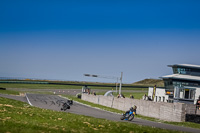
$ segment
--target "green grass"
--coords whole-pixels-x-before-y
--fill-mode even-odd
[[[164,121],[164,123],[169,124],[181,126],[187,127],[196,128],[200,129],[200,124],[189,122],[170,122]]]
[[[160,79],[146,79],[133,83],[133,85],[141,85],[146,86],[144,85],[151,86],[155,86],[156,85],[158,87],[164,87],[164,81]]]
[[[33,89],[82,89],[82,86],[74,85],[61,85],[45,84],[23,84],[7,83],[2,83],[1,82],[0,87],[9,88],[18,88]],[[92,87],[88,86],[92,89],[112,89],[112,87]]]
[[[162,132],[167,133],[171,132],[175,132],[177,131],[173,131],[156,128],[138,125],[125,122],[119,122],[111,121],[103,119],[99,119],[91,117],[80,115],[73,114],[64,112],[60,112],[32,107],[22,102],[8,99],[4,98],[0,98],[0,132],[3,133],[9,132],[16,133],[14,132],[27,133],[33,133],[37,132],[41,133],[52,132],[61,133],[65,132],[74,133],[122,133],[120,132],[132,133],[153,132],[151,133],[158,132]]]
[[[112,83],[96,82],[89,82],[73,81],[60,81],[56,80],[58,81],[48,80],[36,80],[26,79],[22,80],[18,79],[0,79],[0,83],[16,83],[14,82],[22,84],[23,83],[51,83],[62,84],[81,85],[79,86],[85,85],[90,86],[90,85],[95,86],[102,85],[100,86],[104,85],[102,86],[108,86],[113,87],[111,86],[116,86],[116,83]],[[142,82],[139,83],[139,85],[136,85],[139,86],[147,87],[150,85],[147,83],[142,81]],[[134,86],[135,88],[135,85],[133,84],[124,84],[123,82],[123,86],[132,87]],[[153,83],[155,83],[154,81]],[[119,86],[119,83],[118,84]]]
[[[28,89],[82,89],[83,85],[78,85],[80,84],[74,85],[62,85],[46,84],[28,84],[12,83],[0,83],[0,87],[7,88],[21,88],[25,89],[23,88]],[[87,86],[92,89],[92,91],[96,89],[109,90],[113,90],[111,89],[115,90],[117,88],[113,87],[107,87],[91,86]],[[122,85],[122,89],[125,90],[139,90],[146,91],[149,89],[145,88],[135,88],[123,87]],[[102,84],[97,84],[100,85],[104,85]]]
[[[195,128],[200,129],[200,124],[196,123],[188,122],[173,122],[165,121],[150,117],[143,116],[141,115],[137,115],[137,117],[143,119],[151,121],[159,122],[168,124],[180,126],[187,127]]]
[[[0,90],[0,94],[5,94],[18,95],[21,93],[28,93],[41,94],[53,94],[53,92],[45,91],[32,91],[30,93],[27,89],[27,91],[23,91],[23,92],[19,90],[20,91],[10,90]]]
[[[81,86],[65,85],[59,85],[43,84],[22,84],[6,83],[2,83],[1,82],[0,87],[9,88],[16,88],[31,89],[80,89],[83,87]]]
[[[8,90],[0,90],[1,95],[2,94],[6,94],[19,95],[19,92],[18,91]]]
[[[82,87],[83,86],[69,85],[60,85],[44,84],[20,84],[2,83],[1,82],[0,87],[9,88],[19,88],[19,92],[15,91],[16,92],[10,90],[10,93],[8,90],[4,91],[2,91],[2,93],[7,94],[12,93],[18,95],[20,91],[20,89],[27,89],[26,93],[27,92],[29,92],[28,89],[80,89],[81,91]],[[130,93],[131,94],[133,95],[135,99],[141,99],[143,95],[147,93],[147,89],[145,88],[124,88],[126,87],[122,88],[122,92],[125,96],[126,97],[130,97]],[[108,90],[112,90],[112,87],[105,87],[91,86],[93,87],[88,86],[90,87],[92,92],[95,91],[97,95],[104,95]],[[145,92],[135,92],[131,90],[136,90],[143,91]],[[33,93],[43,93],[47,94],[46,92],[30,92]],[[130,92],[123,92],[123,90],[127,90]],[[97,92],[97,88],[98,90],[102,90],[101,92]],[[113,93],[115,97],[116,95],[117,97],[117,93]],[[53,94],[50,92],[49,92],[48,94]],[[0,92],[1,94],[1,90]]]

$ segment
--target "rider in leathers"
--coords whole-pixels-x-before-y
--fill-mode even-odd
[[[136,112],[137,106],[134,105],[134,106],[129,109],[131,110],[126,111],[126,113],[124,114],[131,112],[129,111],[134,112],[135,112],[136,115]]]

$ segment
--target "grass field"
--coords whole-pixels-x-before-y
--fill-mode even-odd
[[[19,89],[18,91],[4,90],[0,90],[0,93],[7,94],[14,94],[19,95],[20,89],[28,89],[24,92],[29,92],[29,89],[80,89],[81,91],[82,86],[70,85],[60,85],[42,84],[16,84],[2,83],[1,82],[0,87],[9,88],[17,88]],[[129,88],[123,87],[122,90],[123,95],[126,97],[130,97],[130,94],[134,96],[135,99],[141,99],[144,94],[147,94],[147,89],[145,88]],[[105,87],[91,86],[93,87],[89,87],[93,90],[91,91],[102,90],[101,92],[98,92],[95,94],[100,95],[104,95],[108,90],[112,90],[114,88],[112,87]],[[30,92],[33,93],[41,93],[52,94],[51,92]],[[117,93],[113,93],[114,97],[115,96],[119,95]],[[133,92],[135,91],[142,91],[140,92]]]
[[[0,87],[7,88],[18,88],[20,90],[14,92],[15,91],[7,91],[9,90],[3,91],[5,90],[0,91],[0,93],[9,94],[13,93],[14,94],[18,95],[21,89],[27,89],[27,91],[25,92],[29,92],[28,88],[29,89],[80,89],[81,91],[82,86],[74,85],[60,85],[44,84],[22,84],[6,83],[0,83]],[[141,99],[144,94],[147,94],[147,88],[136,88],[122,87],[122,92],[125,97],[130,97],[130,94],[134,96],[135,99]],[[89,86],[89,89],[90,87],[92,91],[101,90],[102,90],[101,92],[97,92],[97,95],[103,95],[109,90],[115,90],[115,88],[113,87],[105,87],[93,86]],[[113,93],[115,97],[116,95],[117,97],[117,93]],[[46,93],[44,92],[36,92],[39,93]],[[140,92],[133,92],[135,91],[142,91]],[[50,94],[52,93],[47,93]]]
[[[64,132],[73,133],[119,133],[123,132],[128,133],[141,133],[148,132],[152,133],[157,132],[161,133],[163,132],[165,133],[174,132],[176,131],[172,131],[160,129],[152,127],[148,127],[129,123],[125,122],[119,122],[111,121],[103,119],[99,119],[90,117],[63,112],[58,112],[50,110],[42,109],[34,107],[29,106],[29,105],[22,102],[8,99],[4,98],[0,98],[0,132],[2,133],[6,133],[10,132],[15,133],[19,132],[22,133],[36,133],[34,132],[42,133],[51,132],[62,133]]]
[[[63,85],[56,85],[40,84],[8,84],[2,83],[4,84],[0,84],[0,87],[11,88],[23,88],[27,88],[27,92],[28,92],[29,89],[28,88],[32,89],[62,89],[61,87],[63,86],[63,89],[78,89],[82,88],[82,86]],[[197,124],[189,122],[170,122],[160,121],[160,120],[148,117],[146,117],[138,115],[137,117],[144,119],[150,120],[153,121],[161,122],[166,123],[183,126],[191,127],[196,128],[200,128],[199,124]],[[75,98],[77,97],[70,96],[66,96],[73,99],[74,100],[90,105],[94,107],[96,107],[109,111],[118,113],[122,113],[123,112],[115,109],[114,109],[99,105],[98,105],[91,103]],[[141,99],[141,98],[147,91],[146,92],[144,88],[137,88],[137,90],[141,90],[144,92],[133,92],[135,93],[129,92],[124,92],[122,91],[125,96],[125,97],[129,97],[132,93],[135,99]],[[19,89],[19,91],[7,90],[0,90],[0,93],[4,94],[8,94],[19,95],[20,91],[21,90]],[[52,93],[44,92],[34,92],[37,93],[46,93],[50,94]],[[112,87],[104,87],[105,91],[109,88],[109,89]],[[104,92],[98,93],[102,95],[104,94]],[[101,87],[95,87],[98,89],[103,88]],[[130,90],[130,88],[127,88],[127,90]],[[1,103],[3,101],[0,101],[0,105]],[[2,113],[0,110],[0,114]],[[126,88],[123,89],[126,90]],[[114,94],[116,95],[115,92]]]
[[[31,89],[81,89],[82,87],[82,86],[66,85],[58,85],[42,84],[17,84],[11,83],[13,84],[7,83],[2,83],[1,82],[0,87],[9,88],[16,88]]]
[[[0,94],[6,94],[19,95],[19,91],[7,90],[0,90]]]
[[[82,85],[78,85],[80,84],[74,85],[62,85],[46,84],[25,84],[9,83],[0,83],[0,87],[7,88],[16,88],[31,89],[80,89],[84,86]],[[109,87],[97,86],[88,86],[89,88],[94,89],[98,89],[113,90],[111,89],[115,90],[117,88],[113,87]],[[122,85],[122,89],[127,90],[148,90],[148,88],[137,88],[123,87]]]

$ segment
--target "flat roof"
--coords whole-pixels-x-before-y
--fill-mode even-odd
[[[181,67],[194,68],[200,69],[200,65],[196,65],[188,64],[175,64],[173,65],[167,65],[170,67],[177,67],[175,66]]]
[[[173,75],[168,75],[160,77],[160,78],[165,79],[180,79],[185,80],[196,81],[200,81],[200,76],[193,76],[189,75],[175,74],[171,74]]]

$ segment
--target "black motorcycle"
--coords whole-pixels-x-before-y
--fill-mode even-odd
[[[61,108],[61,110],[67,111],[65,110],[70,109],[70,105],[73,105],[73,101],[71,100],[67,100],[67,102],[64,102]]]
[[[73,100],[68,100],[67,102],[69,105],[73,105]]]

